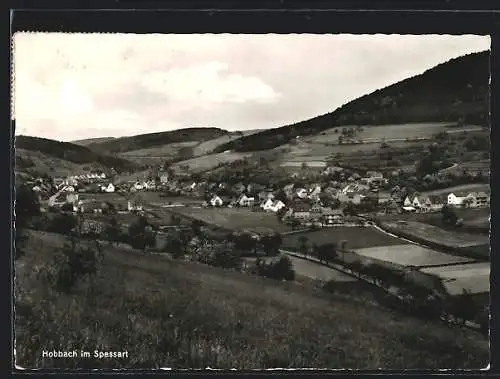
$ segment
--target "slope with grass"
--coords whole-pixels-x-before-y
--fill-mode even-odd
[[[488,342],[476,333],[394,314],[375,306],[352,301],[344,296],[328,294],[304,285],[284,283],[222,270],[198,264],[178,262],[155,256],[145,256],[125,247],[105,247],[105,258],[95,278],[79,285],[70,296],[58,293],[43,280],[43,273],[49,270],[56,251],[62,244],[61,236],[32,232],[25,256],[16,263],[16,364],[26,368],[207,368],[349,368],[368,369],[480,368],[486,366],[488,359]],[[42,358],[41,350],[128,351],[128,359],[100,359],[86,358],[56,359]]]
[[[342,106],[330,113],[290,125],[268,130],[238,139],[218,147],[216,151],[234,150],[243,152],[273,148],[285,144],[299,136],[311,136],[336,126],[349,125],[388,125],[392,124],[448,122],[455,123],[460,120],[468,124],[488,126],[490,56],[489,51],[471,54],[450,60],[420,74],[361,97]]]
[[[230,132],[222,129],[210,127],[204,127],[202,128],[188,128],[165,132],[151,133],[125,137],[116,138],[111,140],[99,143],[93,143],[88,146],[90,149],[101,152],[121,153],[129,151],[152,148],[175,143],[192,142],[201,142],[211,140],[225,135]]]

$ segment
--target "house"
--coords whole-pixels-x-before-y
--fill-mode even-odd
[[[378,204],[381,205],[391,202],[392,198],[390,193],[386,192],[379,192],[378,195]]]
[[[342,210],[338,209],[324,208],[322,210],[321,216],[321,220],[324,225],[330,225],[334,224],[341,223],[343,219],[343,214]]]
[[[359,193],[350,193],[346,194],[344,193],[340,193],[337,197],[338,200],[342,203],[347,203],[360,204],[362,199],[362,195]]]
[[[309,188],[309,192],[308,196],[310,199],[317,198],[321,192],[321,186],[317,185],[313,185],[315,186],[311,186],[310,190]]]
[[[136,190],[141,190],[145,189],[144,185],[145,184],[138,181],[133,185],[133,188]]]
[[[156,184],[154,180],[148,180],[143,183],[143,188],[146,190],[152,190],[156,189]]]
[[[75,188],[72,186],[64,186],[63,189],[63,191],[68,192],[75,192]]]
[[[422,208],[422,207],[425,202],[425,197],[417,193],[414,193],[410,195],[407,195],[403,203],[403,206],[408,207],[412,207],[416,209]]]
[[[286,207],[286,205],[280,200],[275,200],[272,205],[271,210],[271,211],[276,213],[277,212]]]
[[[306,203],[301,203],[293,206],[293,217],[299,219],[307,219],[311,217],[311,205],[310,205]]]
[[[127,204],[127,208],[129,212],[136,211],[142,211],[143,209],[143,205],[133,200],[129,200]]]
[[[270,211],[273,205],[274,201],[272,199],[268,199],[261,202],[260,207],[265,211]]]
[[[218,207],[223,205],[223,201],[218,195],[214,195],[210,200],[210,205],[214,207]]]
[[[313,213],[318,214],[322,213],[322,206],[318,203],[316,203],[312,205],[310,210],[312,214]]]
[[[300,188],[295,191],[295,192],[298,198],[302,199],[306,198],[308,194],[307,190],[303,188]]]
[[[115,192],[115,185],[114,187],[113,183],[110,183],[106,186],[102,186],[101,188],[102,192],[110,193]]]
[[[273,191],[260,191],[258,194],[258,198],[260,201],[264,201],[268,199],[269,199],[273,200],[275,196],[274,195],[272,192]]]
[[[435,211],[439,211],[443,208],[444,203],[443,199],[439,196],[435,195],[430,195],[425,199],[424,204],[424,208],[431,212]]]
[[[351,193],[353,193],[365,190],[369,190],[369,186],[368,185],[364,185],[360,183],[351,183],[342,189],[342,193],[346,194]]]
[[[163,184],[164,184],[168,183],[169,177],[169,175],[165,173],[160,176],[160,183]]]
[[[456,193],[458,194],[452,193],[450,193],[447,198],[447,204],[453,206],[459,206],[463,205],[464,201],[465,200],[467,196],[465,194],[461,193]]]
[[[237,201],[237,205],[240,206],[248,207],[253,206],[255,202],[255,198],[254,197],[250,197],[243,193]]]
[[[473,192],[469,193],[464,201],[464,205],[466,205],[470,207],[486,207],[488,206],[490,202],[490,198],[488,194],[484,192]]]

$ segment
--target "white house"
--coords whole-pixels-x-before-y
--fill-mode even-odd
[[[268,199],[264,201],[259,206],[265,211],[270,211],[272,208],[274,201],[272,199]]]
[[[75,188],[72,186],[65,186],[64,188],[63,186],[63,191],[66,192],[75,192]]]
[[[472,192],[467,195],[465,201],[464,199],[464,204],[465,206],[465,202],[469,207],[484,207],[489,205],[490,199],[488,194],[484,192]]]
[[[237,202],[239,206],[252,206],[255,202],[255,198],[253,197],[249,197],[245,194],[242,194],[238,200]]]
[[[104,192],[110,193],[115,192],[115,185],[114,187],[113,183],[110,183],[106,186],[102,186],[101,189]]]
[[[143,210],[143,206],[140,204],[134,201],[129,200],[128,203],[128,211],[141,211]]]
[[[160,177],[160,182],[163,184],[167,183],[169,178],[168,174],[162,174]]]
[[[307,190],[303,188],[301,188],[296,191],[297,198],[298,197],[302,199],[306,198],[308,194]]]
[[[450,193],[447,198],[447,203],[448,205],[457,206],[463,205],[464,201],[467,197],[468,196],[458,196],[453,193]]]
[[[211,198],[210,203],[213,207],[223,206],[223,200],[217,195],[215,195]]]
[[[321,192],[321,186],[317,185],[315,185],[310,188],[308,197],[311,198],[317,197]]]
[[[105,179],[106,178],[106,174],[104,173],[102,173],[98,176],[102,179]]]
[[[144,183],[142,183],[138,181],[132,186],[137,190],[143,190],[144,188]]]
[[[261,205],[261,209],[262,207],[264,211],[268,211],[276,213],[277,212],[287,206],[280,200],[278,200],[274,201],[270,199],[265,200]]]

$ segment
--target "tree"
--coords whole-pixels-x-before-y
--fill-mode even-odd
[[[145,252],[148,247],[154,247],[156,244],[156,236],[152,228],[149,224],[147,220],[144,216],[140,216],[129,226],[128,233],[128,244],[135,249],[139,249]]]
[[[185,254],[185,250],[186,244],[185,244],[181,235],[178,231],[171,231],[167,236],[166,242],[163,250],[168,253],[172,254],[173,258],[177,259],[181,257]]]
[[[69,202],[67,202],[62,205],[61,210],[65,212],[72,212],[73,210],[73,204]]]
[[[235,244],[235,249],[240,251],[247,252],[251,254],[255,254],[255,251],[257,246],[257,242],[256,240],[251,234],[247,233],[241,233],[234,236],[233,240]]]
[[[194,235],[198,237],[200,237],[202,233],[201,228],[203,224],[200,220],[193,220],[191,224],[191,228]]]
[[[336,259],[337,255],[337,247],[335,243],[327,243],[318,246],[318,258],[322,263],[323,261],[327,264],[332,261]]]
[[[447,205],[445,205],[441,208],[442,220],[443,224],[455,226],[457,224],[458,218],[458,217],[453,209]]]
[[[268,255],[273,255],[278,254],[282,243],[282,238],[280,234],[279,233],[275,233],[271,235],[266,235],[261,238],[261,244],[262,244],[265,251]]]
[[[15,215],[15,244],[16,242],[15,251],[16,251],[15,258],[16,260],[24,254],[24,250],[23,250],[28,238],[25,230],[28,226],[32,218],[40,214],[40,206],[38,198],[33,190],[25,185],[21,185],[16,190]]]
[[[109,222],[108,224],[105,228],[104,233],[105,238],[109,240],[111,244],[115,244],[119,241],[121,232],[117,221],[115,217],[112,217]]]
[[[307,255],[308,247],[307,243],[308,241],[308,237],[304,235],[300,235],[298,238],[299,246],[298,245],[299,252],[301,252],[304,256],[305,258]]]

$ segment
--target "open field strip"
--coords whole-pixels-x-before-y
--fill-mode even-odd
[[[364,248],[355,250],[356,253],[363,256],[393,263],[403,266],[415,266],[440,265],[452,263],[467,262],[472,261],[471,259],[453,256],[413,244],[408,244],[406,245],[402,245],[384,246]]]

